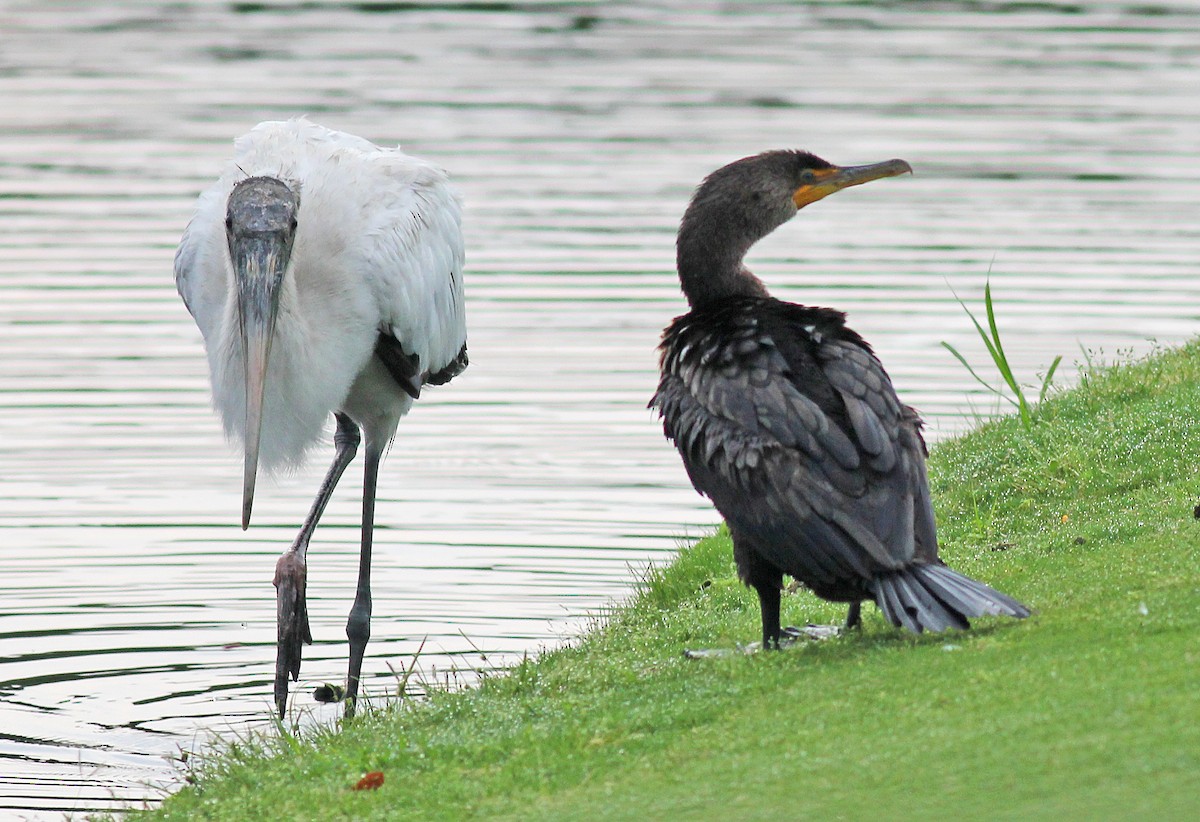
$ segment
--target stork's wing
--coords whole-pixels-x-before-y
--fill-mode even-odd
[[[174,258],[174,271],[177,289],[185,305],[199,327],[206,335],[215,327],[226,296],[226,262],[228,253],[223,244],[224,203],[220,196],[228,192],[214,187],[206,191],[199,197],[192,216],[183,234]]]
[[[445,367],[436,372],[422,371],[419,357],[415,354],[407,354],[399,340],[390,333],[380,332],[374,353],[388,370],[392,377],[406,393],[414,399],[419,398],[421,389],[426,384],[441,385],[448,382],[463,371],[469,363],[465,341],[460,351],[459,355]]]
[[[174,271],[177,289],[189,313],[195,318],[195,312],[192,307],[192,300],[189,299],[191,280],[190,274],[194,269],[196,250],[194,242],[189,242],[189,233],[186,229],[178,247],[174,259]]]
[[[779,568],[812,584],[831,584],[902,567],[918,556],[936,556],[936,541],[924,470],[924,452],[915,413],[900,404],[883,368],[862,339],[844,327],[841,313],[755,299],[684,315],[668,329],[663,342],[662,380],[652,403],[662,413],[666,435],[675,442],[696,489],[709,496],[733,527]]]
[[[467,365],[464,288],[463,283],[464,249],[461,227],[461,207],[441,169],[396,151],[380,151],[365,162],[373,192],[366,242],[358,258],[379,303],[381,321],[376,353],[406,391],[415,397],[423,385],[445,383],[462,371]]]

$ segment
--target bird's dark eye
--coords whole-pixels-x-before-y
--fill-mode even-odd
[[[814,183],[816,178],[814,173],[812,170],[806,169],[800,173],[800,182],[807,185]]]
[[[292,232],[295,232],[298,226],[298,219],[293,215],[290,219],[290,228]]]
[[[231,231],[233,227],[233,220],[231,216],[227,216],[225,222],[225,226],[227,230]]]

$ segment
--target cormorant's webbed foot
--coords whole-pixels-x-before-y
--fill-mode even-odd
[[[802,640],[826,640],[841,635],[844,627],[837,625],[820,625],[809,623],[801,627],[789,626],[782,629],[782,638],[780,648],[786,648]]]
[[[762,649],[773,650],[786,649],[806,640],[826,640],[842,635],[844,628],[838,625],[818,625],[809,623],[801,627],[789,626],[781,629],[777,645],[774,641],[764,642],[755,642],[743,645],[739,643],[735,648],[693,649],[684,649],[684,658],[697,659],[730,656],[738,654],[752,655]]]
[[[850,602],[846,621],[844,626],[832,625],[820,625],[809,623],[801,627],[787,626],[780,631],[780,640],[779,647],[787,647],[802,639],[813,640],[825,640],[838,636],[847,631],[861,629],[862,624],[861,613],[861,601]]]

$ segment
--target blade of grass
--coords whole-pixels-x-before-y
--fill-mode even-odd
[[[994,305],[990,289],[990,274],[985,283],[985,307],[991,338],[991,343],[988,348],[1000,373],[1016,398],[1020,415],[1023,423],[1028,427],[1032,424],[1031,414],[1023,392],[1012,371],[1003,348],[995,316]]]
[[[1043,380],[1041,388],[1039,392],[1038,401],[1039,405],[1043,401],[1051,385],[1053,376],[1062,360],[1062,355],[1058,355],[1052,363],[1047,372]]]
[[[1014,396],[1010,397],[1000,388],[994,387],[982,378],[968,362],[965,357],[950,344],[943,340],[942,345],[966,368],[973,378],[989,391],[1005,399],[1018,409],[1022,426],[1028,430],[1034,423],[1032,408],[1014,374],[1003,347],[995,312],[995,308],[990,286],[990,267],[985,281],[984,300],[987,323],[986,330],[964,302],[951,287],[951,293],[970,319],[1003,380]],[[1043,400],[1052,383],[1053,377],[1062,359],[1060,354],[1052,363],[1041,383],[1038,402]]]
[[[973,378],[985,389],[1017,407],[1017,402],[1005,394],[1002,390],[995,387],[984,380],[973,368],[961,353],[956,350],[950,343],[942,340],[941,345],[947,349],[966,369]]]

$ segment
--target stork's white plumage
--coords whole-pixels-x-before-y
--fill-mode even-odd
[[[358,592],[347,628],[352,653],[346,691],[347,713],[352,713],[370,617],[369,573],[376,470],[400,420],[425,385],[444,383],[466,368],[461,209],[443,170],[395,149],[383,149],[357,137],[300,120],[262,123],[236,141],[233,159],[215,184],[201,195],[175,256],[177,288],[205,338],[214,402],[228,434],[245,443],[242,525],[248,527],[258,467],[269,470],[298,464],[319,439],[329,413],[335,414],[337,455],[296,541],[277,565],[279,645],[275,694],[281,715],[286,705],[287,677],[298,677],[301,641],[311,642],[304,599],[307,544],[338,479],[355,454],[361,429],[366,451],[362,553]]]

